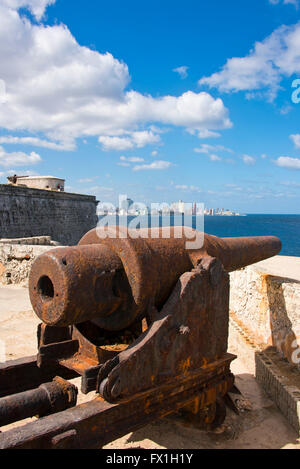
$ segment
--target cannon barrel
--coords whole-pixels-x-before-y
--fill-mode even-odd
[[[183,227],[140,229],[138,238],[125,228],[93,229],[83,237],[78,246],[54,249],[38,257],[32,267],[29,282],[30,297],[34,310],[43,322],[51,326],[67,326],[91,320],[103,329],[114,331],[124,329],[146,314],[149,304],[160,309],[169,296],[181,274],[195,268],[204,256],[218,257],[226,271],[230,272],[273,256],[281,251],[281,241],[275,237],[220,238]]]
[[[38,415],[41,417],[62,411],[76,406],[78,390],[74,385],[57,376],[52,382],[41,384],[38,388],[4,397],[0,399],[0,426],[5,426],[18,421]]]

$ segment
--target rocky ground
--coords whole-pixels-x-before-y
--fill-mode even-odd
[[[138,448],[152,449],[156,448],[181,449],[240,449],[244,448],[251,449],[257,448],[274,449],[280,448],[287,449],[300,449],[300,441],[297,434],[257,383],[252,373],[241,360],[237,358],[232,366],[232,370],[236,377],[236,382],[244,397],[243,406],[243,411],[239,417],[229,410],[224,425],[213,433],[206,433],[193,428],[186,427],[176,418],[163,419],[140,430],[129,434],[109,444],[106,448],[115,449]],[[32,312],[27,289],[14,286],[0,287],[0,341],[5,342],[6,360],[10,360],[36,354],[36,328],[39,321],[33,312]],[[79,395],[79,402],[83,402],[93,399],[94,393],[87,396]],[[230,351],[235,351],[235,344],[230,344]]]

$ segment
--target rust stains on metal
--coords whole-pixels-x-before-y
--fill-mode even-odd
[[[53,250],[39,257],[32,267],[29,284],[31,301],[34,309],[43,322],[38,328],[38,355],[36,363],[20,363],[0,368],[5,381],[0,397],[14,388],[25,393],[0,399],[0,425],[14,420],[35,414],[56,413],[20,429],[0,435],[0,448],[90,448],[99,447],[158,418],[180,411],[185,421],[206,429],[213,428],[224,420],[226,395],[234,388],[234,377],[230,371],[230,363],[235,357],[227,353],[229,313],[229,272],[278,254],[281,248],[280,239],[273,237],[234,238],[222,239],[184,227],[154,228],[133,233],[123,227],[92,230],[83,237],[78,246]],[[59,378],[45,385],[47,376],[54,377],[53,370],[61,370],[59,376],[66,376],[70,373],[82,377],[81,387],[84,394],[96,389],[101,397],[87,404],[67,410],[62,409],[76,405],[76,388]],[[24,373],[28,368],[32,374],[24,379]],[[17,401],[22,403],[16,415]],[[29,391],[37,385],[41,387]]]
[[[93,230],[84,236],[77,247],[56,249],[39,257],[33,265],[29,280],[30,297],[34,310],[43,322],[51,326],[66,326],[81,323],[88,320],[94,320],[99,327],[108,330],[119,330],[127,327],[139,316],[145,312],[151,298],[156,308],[161,308],[178,280],[179,276],[197,266],[204,257],[214,257],[220,260],[227,272],[232,271],[276,254],[281,250],[281,242],[276,237],[233,238],[223,239],[204,234],[204,245],[196,249],[186,249],[186,242],[201,241],[202,235],[194,230],[180,227],[145,229],[139,230],[139,239],[126,229],[119,227],[117,230],[119,237],[110,237],[112,228],[100,230]]]
[[[78,392],[76,386],[57,376],[52,382],[43,384],[39,388],[6,397],[0,399],[0,426],[5,426],[17,421],[38,415],[41,417],[66,410],[67,409],[76,405]]]
[[[97,245],[55,249],[38,257],[33,266],[30,274],[29,285],[30,298],[35,312],[43,322],[51,326],[67,326],[81,323],[89,319],[100,316],[106,317],[115,312],[121,307],[129,306],[130,298],[130,289],[126,284],[127,280],[123,272],[122,263],[118,256],[105,246]],[[118,296],[120,287],[124,288]]]

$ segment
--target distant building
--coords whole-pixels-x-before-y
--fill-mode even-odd
[[[134,201],[132,199],[128,198],[121,198],[120,203],[120,207],[119,207],[121,216],[122,215],[124,215],[129,211],[130,207],[134,204]]]
[[[185,204],[182,200],[178,201],[180,202],[172,203],[171,207],[173,212],[176,214],[181,214],[185,213]]]
[[[10,185],[21,186],[35,189],[46,190],[64,192],[65,180],[60,178],[49,176],[19,176],[15,175],[7,178]]]

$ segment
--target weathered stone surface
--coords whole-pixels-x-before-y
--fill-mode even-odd
[[[291,363],[296,364],[300,367],[300,313],[300,284],[299,280],[271,274],[268,272],[268,268],[263,269],[263,262],[232,273],[231,276],[231,286],[230,309],[244,326],[249,329],[257,344],[263,344],[266,346],[275,346],[278,351]],[[284,275],[285,258],[283,256],[279,258],[282,263],[281,275]],[[295,267],[295,271],[300,268],[300,258],[294,258]]]
[[[96,198],[92,196],[73,194],[12,186],[10,185],[0,185],[0,238],[20,238],[40,236],[49,236],[54,240],[63,245],[73,245],[77,244],[84,234],[96,226],[97,222],[96,210],[97,204]]]
[[[18,238],[12,239],[14,238],[6,239],[4,238],[0,239],[0,245],[8,244],[19,245],[39,245],[50,246],[59,245],[59,243],[55,241],[51,240],[51,236],[37,236],[39,237],[22,238]]]
[[[56,246],[37,246],[21,245],[0,245],[0,283],[5,285],[16,284],[27,285],[31,267],[36,257],[52,249],[56,248]]]

